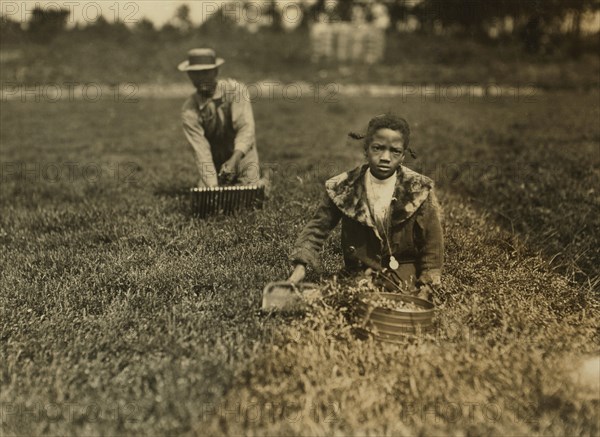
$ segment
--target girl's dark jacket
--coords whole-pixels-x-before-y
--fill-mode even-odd
[[[389,267],[390,251],[384,237],[379,238],[368,206],[364,184],[364,177],[368,164],[332,178],[325,182],[326,194],[312,218],[299,235],[291,258],[294,263],[300,263],[319,268],[319,253],[329,234],[341,219],[342,223],[341,241],[346,270],[351,273],[361,271],[368,267],[380,270],[384,267]],[[400,279],[418,286],[428,284],[439,285],[444,255],[444,248],[439,206],[433,190],[433,180],[402,166],[398,170],[394,194],[392,200],[388,231],[391,253],[400,265],[395,271]]]

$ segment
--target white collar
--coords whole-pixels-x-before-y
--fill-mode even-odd
[[[373,175],[370,169],[371,168],[369,168],[366,173],[367,176],[373,184],[383,186],[395,185],[397,177],[397,172],[394,172],[392,175],[385,179],[379,179]]]

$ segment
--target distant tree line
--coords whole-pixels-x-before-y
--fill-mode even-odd
[[[550,38],[570,41],[577,50],[582,39],[581,22],[584,14],[600,11],[600,0],[493,0],[489,1],[473,0],[425,0],[414,8],[421,24],[425,31],[430,31],[437,22],[443,26],[454,29],[455,33],[468,35],[483,40],[490,38],[490,27],[497,23],[501,23],[509,20],[512,30],[504,36],[521,38],[528,52],[534,53],[539,51]],[[395,0],[394,16],[406,14],[406,0]],[[565,19],[570,16],[574,22],[567,34],[563,30]]]
[[[496,24],[511,21],[510,32],[500,33],[501,37],[520,40],[527,51],[533,53],[539,52],[549,41],[568,42],[572,48],[572,54],[577,55],[582,47],[581,21],[584,14],[600,10],[600,0],[389,0],[383,2],[388,10],[391,24],[389,33],[399,30],[398,24],[410,19],[418,23],[414,31],[425,33],[443,32],[485,41],[490,39],[490,28]],[[24,24],[3,16],[0,20],[0,42],[5,43],[20,43],[29,41],[40,44],[47,44],[63,32],[79,32],[105,38],[126,38],[134,34],[151,40],[187,37],[194,33],[224,33],[234,31],[238,25],[231,17],[220,10],[199,26],[195,26],[190,18],[190,8],[184,4],[177,9],[173,18],[158,30],[150,20],[142,19],[130,27],[121,22],[109,22],[102,16],[92,23],[78,24],[67,30],[69,11],[65,10],[34,8],[28,22]],[[351,21],[354,7],[364,4],[357,0],[338,0],[333,8],[324,0],[319,0],[311,5],[298,3],[304,9],[303,27],[322,13],[328,13],[332,20]],[[268,30],[277,31],[281,29],[277,24],[279,19],[277,10],[274,6],[268,10],[272,14],[274,25]],[[572,25],[567,33],[562,30],[566,16],[572,17]]]

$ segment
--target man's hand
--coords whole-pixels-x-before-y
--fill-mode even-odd
[[[306,274],[306,269],[304,265],[302,264],[296,264],[294,270],[288,279],[288,282],[294,283],[295,284],[301,282],[304,278]]]
[[[230,159],[227,160],[222,166],[218,176],[220,184],[225,185],[233,183],[236,178],[238,171],[239,163],[243,155],[241,151],[237,150],[233,152],[233,153]]]

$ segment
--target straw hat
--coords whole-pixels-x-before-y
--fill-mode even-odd
[[[222,65],[225,61],[221,58],[217,58],[214,50],[209,48],[198,48],[188,51],[188,59],[182,62],[178,66],[178,70],[183,72],[188,71],[196,71],[213,69]]]

